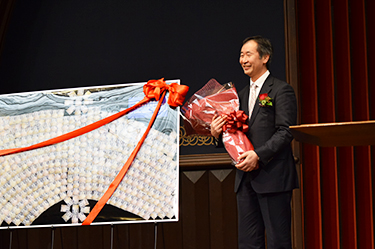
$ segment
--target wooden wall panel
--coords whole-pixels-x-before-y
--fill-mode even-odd
[[[64,248],[69,247],[67,248],[77,249],[79,245],[78,235],[80,234],[78,228],[76,227],[68,227],[66,228],[56,228],[57,233],[55,234],[58,238],[56,241],[57,243],[53,245],[56,245],[58,247]],[[58,240],[60,243],[57,242]]]
[[[180,217],[183,225],[182,229],[184,234],[183,241],[184,248],[210,248],[209,223],[209,205],[208,182],[208,171],[198,171],[196,172],[188,172],[181,174],[181,182],[180,203],[184,208],[185,212],[181,213]],[[202,173],[202,177],[198,175]]]
[[[232,168],[227,170],[218,170],[210,171],[209,178],[209,190],[210,212],[209,211],[210,219],[210,248],[223,249],[231,248],[237,244],[237,229],[232,229],[237,227],[237,215],[236,198],[234,194],[234,182],[236,171]]]
[[[182,241],[183,234],[182,233],[182,223],[180,222],[173,222],[171,223],[160,224],[158,225],[157,236],[157,248],[160,249],[166,249],[183,248]]]

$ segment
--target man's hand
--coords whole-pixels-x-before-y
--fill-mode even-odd
[[[239,161],[239,163],[235,165],[238,169],[243,171],[248,172],[255,170],[259,168],[259,158],[255,151],[251,150],[245,152],[238,157],[237,161]]]
[[[226,122],[226,116],[220,116],[214,115],[213,119],[212,117],[211,128],[211,132],[212,136],[213,136],[218,139],[220,135],[222,132],[222,128],[223,126]]]

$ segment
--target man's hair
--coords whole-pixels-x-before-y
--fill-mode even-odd
[[[273,48],[271,43],[270,40],[261,36],[253,36],[245,39],[242,44],[243,45],[248,42],[252,40],[256,42],[257,44],[257,51],[262,59],[264,55],[269,55],[269,59],[267,63],[266,64],[267,69],[269,69],[269,65],[271,62],[271,60],[273,52]]]

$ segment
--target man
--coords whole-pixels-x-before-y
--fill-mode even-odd
[[[291,208],[290,204],[293,189],[298,187],[298,179],[291,147],[292,135],[288,127],[296,124],[297,114],[297,105],[294,90],[289,84],[273,77],[267,69],[272,56],[272,46],[269,40],[259,36],[246,38],[242,45],[239,61],[246,75],[250,76],[250,83],[239,93],[240,103],[240,109],[249,115],[249,130],[246,135],[254,146],[254,150],[244,152],[238,159],[235,183],[235,190],[237,199],[238,215],[239,248],[265,248],[265,233],[266,231],[268,249],[283,248],[291,249]],[[222,127],[225,123],[225,117],[219,117],[215,116],[212,121],[211,128],[211,134],[218,139],[222,132]],[[267,104],[261,105],[258,97],[261,93],[270,98]]]

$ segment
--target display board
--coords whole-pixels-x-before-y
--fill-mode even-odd
[[[158,102],[154,100],[111,122],[96,129],[63,142],[40,148],[0,157],[0,228],[19,227],[80,225],[106,191],[125,163],[143,135]],[[127,84],[32,92],[0,95],[0,150],[30,146],[81,128],[110,116],[132,106],[144,98],[143,87],[145,83]],[[178,150],[179,108],[170,108],[165,98],[150,131],[125,176],[107,203],[92,224],[173,221],[178,221],[178,170],[179,154]],[[179,83],[178,79],[166,83]]]

